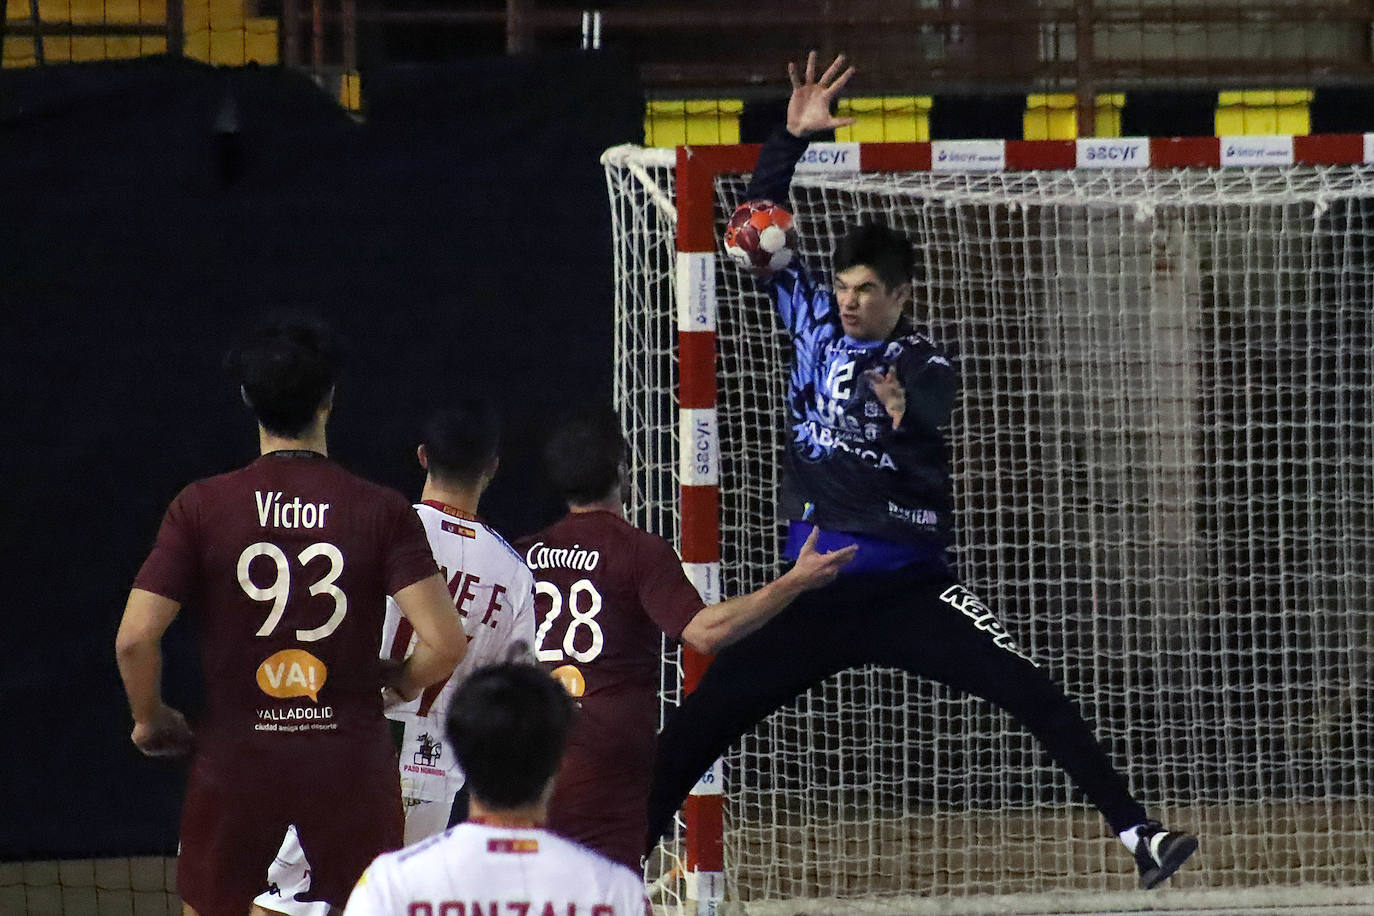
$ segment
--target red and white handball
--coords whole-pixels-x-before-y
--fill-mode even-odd
[[[741,267],[748,270],[769,272],[784,269],[793,259],[798,239],[792,215],[789,211],[774,202],[762,199],[745,202],[738,207],[729,220],[724,235],[725,252]]]

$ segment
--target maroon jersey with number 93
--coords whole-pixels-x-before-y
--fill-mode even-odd
[[[228,763],[243,752],[300,754],[323,739],[326,748],[337,738],[385,754],[389,747],[380,698],[379,646],[386,596],[437,572],[422,525],[402,495],[360,479],[321,455],[307,452],[278,452],[265,455],[243,469],[193,483],[180,493],[166,514],[154,547],[133,585],[177,601],[196,618],[206,690],[206,713],[196,727],[199,754]]]

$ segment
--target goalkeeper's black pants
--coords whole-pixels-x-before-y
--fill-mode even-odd
[[[1118,832],[1143,822],[1147,816],[1107,757],[1075,705],[1008,635],[986,606],[954,580],[933,580],[915,568],[903,570],[843,576],[824,588],[803,594],[768,624],[716,655],[697,688],[668,720],[660,738],[649,806],[649,849],[667,829],[695,782],[729,747],[764,718],[838,671],[870,664],[898,668],[992,702],[1028,730]]]

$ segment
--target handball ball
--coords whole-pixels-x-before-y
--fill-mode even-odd
[[[753,200],[740,205],[731,216],[724,234],[725,251],[740,267],[754,271],[775,271],[783,269],[792,261],[797,245],[797,236],[791,212],[769,200]]]

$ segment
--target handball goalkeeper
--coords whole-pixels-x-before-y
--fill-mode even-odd
[[[780,516],[789,522],[784,555],[792,559],[814,529],[819,529],[818,549],[827,551],[858,544],[857,556],[833,583],[800,596],[770,623],[721,652],[661,734],[650,802],[650,848],[664,832],[695,781],[729,746],[771,713],[838,671],[870,664],[898,668],[992,702],[1032,734],[1105,818],[1137,860],[1142,887],[1153,888],[1171,876],[1197,848],[1197,838],[1152,821],[1098,743],[1078,709],[976,596],[960,583],[950,559],[953,502],[946,433],[957,391],[956,369],[938,345],[915,328],[909,315],[915,263],[910,241],[884,224],[869,223],[850,228],[834,245],[829,289],[796,262],[766,278],[772,298],[794,350],[786,404],[790,433],[783,457]],[[851,122],[831,114],[831,101],[854,73],[839,56],[817,80],[813,51],[802,75],[789,63],[792,86],[786,125],[770,137],[759,156],[745,200],[785,201],[794,169],[813,135]]]

